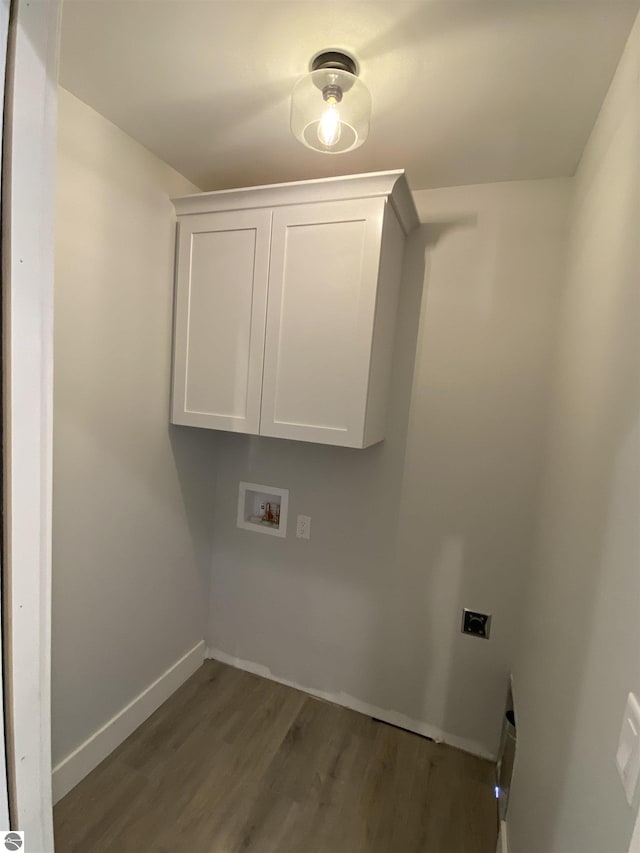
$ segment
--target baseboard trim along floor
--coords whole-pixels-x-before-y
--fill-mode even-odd
[[[401,713],[369,704],[342,692],[336,694],[317,690],[274,675],[266,666],[232,656],[216,648],[207,647],[206,658],[215,660],[299,690],[310,695],[359,712],[393,725],[424,736],[438,742],[442,742],[481,758],[495,762],[498,757],[478,742],[450,734],[426,722],[413,719]]]
[[[509,853],[508,846],[507,824],[503,819],[500,823],[500,828],[497,847],[497,853]]]
[[[53,803],[57,802],[77,784],[127,738],[143,722],[153,713],[192,675],[199,669],[205,658],[205,641],[200,641],[120,711],[70,754],[54,767],[52,776],[53,794]]]

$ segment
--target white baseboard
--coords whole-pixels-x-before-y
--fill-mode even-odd
[[[500,823],[500,827],[496,853],[509,853],[508,848],[507,823],[503,820]]]
[[[57,765],[53,770],[52,779],[54,803],[58,801],[114,750],[202,665],[205,655],[204,641],[200,641],[118,713]]]
[[[206,657],[258,675],[296,689],[316,697],[353,710],[430,738],[437,742],[442,742],[482,758],[495,762],[497,757],[480,743],[448,733],[426,722],[413,719],[400,712],[375,706],[344,693],[330,693],[318,690],[275,676],[267,666],[234,657],[216,648],[207,647]]]

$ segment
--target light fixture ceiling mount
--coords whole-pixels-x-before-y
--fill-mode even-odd
[[[345,52],[336,50],[324,50],[314,56],[310,63],[310,72],[296,84],[293,90],[291,108],[291,128],[294,136],[306,146],[322,153],[344,153],[360,146],[365,140],[368,133],[371,108],[371,98],[367,88],[358,77],[359,69],[355,58]]]
[[[354,57],[344,51],[332,50],[323,50],[316,54],[312,58],[309,65],[310,72],[328,68],[343,71],[357,77],[359,72],[358,65]]]

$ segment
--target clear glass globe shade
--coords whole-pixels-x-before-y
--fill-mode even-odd
[[[293,135],[306,146],[317,151],[332,154],[349,152],[362,145],[368,135],[371,110],[371,96],[366,86],[354,75],[348,72],[334,69],[319,69],[308,74],[297,82],[292,94],[290,123]],[[339,98],[329,103],[325,98],[325,93],[338,90]]]

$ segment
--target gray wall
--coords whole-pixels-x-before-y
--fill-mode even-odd
[[[523,579],[529,565],[541,456],[541,437],[547,399],[549,359],[565,249],[569,181],[551,180],[416,192],[423,228],[411,238],[403,283],[388,437],[383,444],[361,451],[221,433],[210,435],[218,457],[210,616],[206,640],[215,651],[266,668],[273,676],[326,693],[340,701],[349,698],[395,712],[446,734],[448,740],[487,755],[495,752],[519,622]],[[290,488],[289,534],[284,541],[235,528],[237,490],[240,479]],[[464,604],[494,614],[492,639],[486,642],[460,635],[460,612]],[[300,513],[312,516],[312,540],[295,539],[295,516]]]
[[[60,89],[56,252],[53,548],[53,757],[54,765],[99,728],[203,637],[210,556],[208,545],[207,447],[200,430],[168,433],[174,222],[169,195],[197,191],[191,184],[72,95]]]
[[[640,690],[640,454],[640,90],[640,24],[638,20],[582,160],[576,180],[568,265],[568,286],[564,307],[545,469],[540,533],[535,564],[527,597],[528,615],[523,652],[514,673],[518,719],[518,753],[509,822],[512,853],[626,853],[640,794],[629,808],[616,770],[615,757],[627,693]]]

